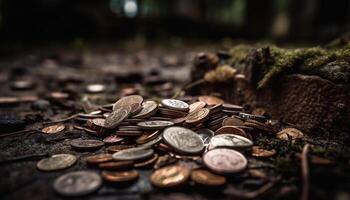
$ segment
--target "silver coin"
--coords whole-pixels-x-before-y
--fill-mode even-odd
[[[77,160],[76,156],[69,154],[55,154],[48,158],[45,158],[41,160],[37,163],[37,168],[44,171],[53,171],[63,169],[70,167],[74,164],[75,164]]]
[[[85,140],[78,138],[80,139],[75,139],[71,141],[70,145],[74,148],[82,150],[88,150],[101,148],[104,144],[104,142],[97,140]]]
[[[105,124],[104,124],[106,128],[110,128],[111,129],[116,127],[125,119],[131,114],[131,107],[129,106],[123,106],[113,110],[113,111],[105,120]]]
[[[132,117],[134,118],[147,118],[151,116],[157,112],[158,104],[154,101],[147,101],[142,103],[142,110],[136,115]]]
[[[174,124],[173,122],[164,120],[151,120],[153,121],[148,121],[140,122],[137,124],[140,128],[145,129],[161,129],[171,126],[175,125]]]
[[[63,175],[57,178],[54,182],[53,187],[56,192],[62,195],[67,196],[80,196],[89,194],[94,192],[98,189],[99,189],[102,184],[102,179],[99,174],[89,171],[78,171],[74,172],[71,172]]]
[[[203,140],[202,140],[198,134],[189,129],[181,127],[171,127],[166,129],[165,129],[162,135],[165,142],[175,150],[180,153],[195,154],[199,153],[203,150],[204,146]]]
[[[214,136],[214,132],[211,130],[207,128],[204,128],[196,130],[196,133],[200,136],[204,143],[204,144],[208,144],[212,136]]]
[[[211,138],[209,144],[209,149],[211,149],[221,147],[233,148],[234,149],[241,150],[249,148],[253,146],[253,142],[250,140],[244,137],[238,135],[230,134],[218,134],[220,135],[216,135]]]
[[[162,105],[168,108],[176,110],[180,110],[185,111],[189,110],[189,105],[187,103],[180,100],[174,99],[163,99],[161,102]]]
[[[136,147],[136,148],[125,149],[117,152],[112,155],[113,159],[116,160],[138,160],[147,158],[153,155],[154,152],[153,149],[149,149],[141,148]]]

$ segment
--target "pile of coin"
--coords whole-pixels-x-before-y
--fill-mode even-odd
[[[139,173],[137,169],[142,168],[154,168],[149,179],[153,186],[163,188],[181,186],[191,181],[198,185],[217,186],[225,184],[227,176],[242,172],[247,168],[248,162],[246,156],[268,157],[274,155],[275,151],[263,149],[252,144],[255,132],[270,133],[277,132],[265,116],[255,115],[244,112],[244,107],[225,103],[222,99],[213,96],[185,97],[177,99],[163,99],[159,102],[151,100],[145,100],[141,95],[131,95],[119,99],[116,103],[104,106],[98,111],[90,115],[83,115],[79,117],[86,120],[85,125],[75,127],[93,136],[102,138],[93,140],[75,139],[70,142],[72,149],[79,151],[93,151],[104,147],[105,153],[92,155],[84,159],[91,170],[98,168],[102,170],[100,174],[90,171],[81,171],[68,173],[56,179],[53,188],[61,195],[76,196],[96,191],[102,184],[102,179],[107,182],[114,183],[130,182],[138,179]],[[65,154],[59,154],[38,162],[38,168],[46,171],[62,169],[72,166],[77,160],[73,155]],[[56,129],[46,127],[45,132],[49,132]],[[87,186],[77,185],[81,183]]]

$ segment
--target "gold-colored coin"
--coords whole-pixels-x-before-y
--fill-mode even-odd
[[[252,156],[257,157],[270,157],[275,155],[276,153],[277,152],[273,149],[271,150],[263,149],[257,146],[253,146],[252,149]]]
[[[114,159],[112,159],[112,154],[99,154],[95,155],[89,156],[86,158],[86,162],[90,164],[97,164],[110,161]]]
[[[65,129],[65,125],[61,124],[56,124],[58,125],[54,125],[46,127],[42,129],[42,132],[48,134],[52,134],[60,132],[64,130]]]
[[[226,181],[226,178],[223,176],[215,174],[207,170],[203,169],[196,169],[191,172],[191,179],[196,183],[202,185],[217,186],[224,185]]]
[[[158,187],[173,187],[178,186],[185,183],[189,178],[190,174],[190,170],[185,167],[177,165],[171,165],[173,166],[168,166],[158,169],[151,174],[150,180],[152,184]]]
[[[106,181],[113,182],[128,182],[134,180],[135,180],[139,177],[139,173],[135,170],[130,170],[132,171],[102,171],[101,175]]]

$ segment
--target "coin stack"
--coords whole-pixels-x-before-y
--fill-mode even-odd
[[[54,189],[62,195],[77,196],[96,191],[102,185],[102,179],[111,183],[118,183],[134,181],[139,177],[138,168],[154,168],[149,179],[153,186],[163,188],[181,186],[191,181],[198,185],[217,186],[225,184],[227,176],[242,172],[247,168],[248,162],[245,155],[254,156],[273,156],[275,152],[262,149],[253,145],[253,134],[258,131],[265,133],[275,132],[275,128],[271,125],[265,116],[256,115],[245,113],[243,107],[225,103],[222,99],[212,96],[189,97],[178,99],[162,99],[159,103],[152,100],[146,100],[140,95],[130,95],[122,98],[112,105],[106,106],[94,115],[89,115],[85,126],[75,126],[91,135],[101,137],[101,140],[91,140],[75,139],[71,141],[71,148],[78,150],[96,150],[104,146],[108,146],[105,153],[90,156],[85,159],[89,167],[102,169],[100,175],[91,171],[81,171],[68,173],[55,180]],[[76,162],[76,158],[66,154],[61,154],[39,162],[37,167],[44,171],[63,169],[71,166]],[[92,182],[85,187],[77,184],[83,182]],[[69,181],[69,177],[80,181]],[[188,161],[195,163],[188,165]]]

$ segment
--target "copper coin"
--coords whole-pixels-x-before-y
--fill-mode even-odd
[[[242,111],[243,109],[243,107],[238,105],[230,104],[225,103],[225,104],[222,105],[224,110],[237,111]]]
[[[203,159],[204,164],[211,170],[218,173],[235,173],[243,171],[247,166],[248,162],[244,155],[239,152],[232,149],[220,148],[216,149],[211,150],[204,154]]]
[[[123,160],[140,160],[148,158],[152,156],[154,152],[153,149],[135,148],[131,148],[129,149],[125,149],[117,152],[112,155],[113,159],[118,161]]]
[[[229,117],[223,120],[225,121],[222,122],[222,126],[244,126],[244,122],[241,120],[237,118],[233,117]]]
[[[54,125],[46,127],[42,129],[42,132],[48,134],[52,134],[60,132],[64,130],[65,129],[65,125],[61,124],[56,124],[58,125]]]
[[[103,142],[106,144],[115,144],[121,142],[125,140],[125,138],[123,138],[117,135],[111,135],[103,139]]]
[[[70,167],[75,164],[77,160],[76,156],[69,154],[55,154],[48,158],[45,158],[41,160],[37,163],[37,168],[43,171],[52,171],[64,169]]]
[[[190,170],[185,167],[177,165],[171,165],[173,166],[168,166],[158,169],[152,173],[151,177],[150,175],[150,180],[152,184],[158,187],[162,187],[164,188],[169,187],[173,187],[181,185],[185,183],[189,178],[190,174]]]
[[[127,149],[135,147],[135,145],[131,145],[119,144],[121,145],[116,145],[110,146],[106,149],[110,152],[114,152],[112,153],[117,152],[121,150],[126,149]]]
[[[157,161],[158,157],[158,155],[156,154],[154,154],[153,157],[148,160],[143,162],[135,163],[134,166],[135,168],[146,167],[150,165],[151,165]]]
[[[113,105],[113,110],[115,110],[119,108],[127,106],[131,106],[133,104],[137,104],[141,105],[143,101],[143,97],[139,95],[129,95],[131,96],[127,96],[120,99]],[[131,111],[131,113],[135,113],[136,110],[134,109],[140,109],[136,107],[133,107]]]
[[[196,183],[201,185],[216,186],[224,185],[226,182],[226,178],[223,176],[215,174],[207,170],[203,169],[196,169],[191,172],[191,179]]]
[[[210,113],[211,114],[213,115],[215,112],[215,114],[222,111],[222,104],[217,104],[213,105],[209,107]]]
[[[218,134],[220,135],[216,135],[211,138],[209,144],[209,149],[211,149],[221,147],[234,148],[232,149],[242,150],[250,148],[253,146],[253,142],[250,140],[244,137],[238,135],[230,134]]]
[[[304,136],[304,134],[299,130],[295,128],[286,128],[281,131],[277,133],[277,138],[281,139],[282,140],[293,140],[301,138],[305,137]]]
[[[86,158],[86,162],[90,164],[97,164],[110,161],[113,160],[111,154],[98,154],[96,155],[89,156]]]
[[[154,131],[150,133],[146,133],[141,136],[138,139],[137,137],[136,143],[139,144],[143,144],[150,141],[155,138],[160,134],[160,131],[158,130],[156,131]]]
[[[117,130],[115,133],[120,136],[139,136],[143,134],[143,131],[137,130],[130,131],[124,130],[125,131],[121,130]]]
[[[104,142],[97,140],[89,140],[77,139],[73,139],[70,144],[73,148],[81,150],[91,150],[101,148],[104,144]]]
[[[135,180],[139,177],[139,173],[135,170],[131,170],[129,171],[102,171],[102,173],[101,174],[104,179],[105,180],[111,182],[115,182],[119,183],[122,182],[126,182]]]
[[[263,149],[257,146],[253,146],[252,149],[252,156],[257,157],[270,157],[275,155],[276,153],[276,151],[274,150],[269,150]]]
[[[163,106],[168,108],[171,109],[183,111],[188,111],[189,109],[189,105],[187,103],[180,100],[174,99],[164,99],[160,101]]]
[[[155,130],[159,129],[163,129],[167,127],[175,125],[174,124],[174,123],[170,121],[156,120],[151,120],[153,121],[148,121],[140,122],[137,124],[140,128],[145,129],[150,129],[148,130],[157,129]]]
[[[200,101],[190,104],[189,109],[189,113],[191,113],[199,110],[200,109],[204,108],[206,105],[206,103],[202,101]]]
[[[200,123],[206,120],[209,116],[209,111],[210,113],[209,109],[205,108],[203,108],[195,112],[193,112],[191,113],[186,116],[185,122],[189,124],[193,124]]]
[[[140,145],[140,146],[137,147],[141,148],[151,148],[155,145],[159,143],[162,139],[162,137],[163,136],[159,135],[158,136],[151,140],[145,143]]]
[[[131,107],[129,106],[124,106],[114,109],[113,111],[106,119],[104,124],[106,128],[115,128],[125,119],[131,114]]]
[[[132,117],[135,118],[141,118],[141,119],[150,117],[156,113],[158,109],[158,104],[154,101],[147,101],[142,103],[142,110],[137,114]]]
[[[61,195],[68,196],[81,196],[89,194],[94,192],[100,188],[102,184],[102,180],[100,176],[100,175],[95,172],[87,171],[74,171],[76,172],[72,172],[62,175],[55,180],[53,186],[54,190]]]
[[[212,105],[223,104],[224,102],[223,100],[217,97],[213,96],[201,96],[197,99],[200,101],[201,101],[205,102],[207,105],[211,106]]]
[[[241,136],[247,138],[251,140],[251,136],[246,133],[245,131],[239,128],[232,126],[224,126],[215,131],[215,132],[216,135],[221,134],[233,134]]]
[[[101,118],[94,118],[96,119],[91,119],[87,121],[87,126],[98,133],[98,135],[101,135],[106,133],[110,131],[105,127],[105,119]]]
[[[101,163],[97,166],[101,169],[110,170],[131,169],[129,168],[133,166],[134,162],[132,161],[112,161],[114,162],[109,162]]]

